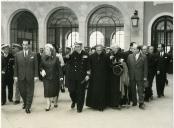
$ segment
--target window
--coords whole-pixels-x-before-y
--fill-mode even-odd
[[[124,26],[123,17],[120,11],[117,9],[111,6],[104,6],[94,11],[94,12],[90,17],[88,23],[88,35],[87,42],[89,47],[93,46],[97,44],[101,44],[108,47],[113,43],[111,39],[111,37],[115,39],[117,38],[117,44],[118,42],[121,46],[121,43],[124,43],[124,40],[121,38],[124,36],[123,32],[116,33],[116,36],[114,37],[112,37],[113,33],[118,31],[119,30],[123,31]]]
[[[73,32],[69,34],[67,40],[66,46],[69,47],[73,47],[75,42],[78,42],[79,40],[79,33],[77,32]]]
[[[168,52],[173,45],[173,18],[169,16],[163,16],[161,17],[160,17],[156,20],[154,22],[152,26],[152,40],[151,38],[152,46],[156,47],[155,48],[155,52],[156,51],[158,44],[162,43],[163,44],[165,45],[165,52]]]
[[[33,14],[27,11],[22,11],[18,13],[17,13],[13,18],[11,22],[10,29],[10,43],[16,43],[21,45],[23,41],[24,40],[28,40],[30,44],[32,50],[36,52],[38,51],[38,24],[36,19]]]
[[[102,33],[98,31],[94,31],[96,32],[92,32],[92,34],[90,36],[90,47],[94,47],[94,46],[99,44],[104,45],[104,37]]]
[[[64,54],[66,45],[71,46],[74,42],[76,40],[76,36],[78,39],[78,34],[77,36],[78,30],[78,20],[76,16],[73,11],[67,8],[61,8],[63,9],[59,9],[54,12],[50,16],[47,23],[47,43],[49,43],[53,44],[56,48],[57,49],[62,48]],[[68,33],[73,33],[69,35]]]
[[[122,30],[118,30],[115,34],[115,31],[112,36],[111,43],[111,45],[115,45],[113,44],[120,46],[120,48],[124,49],[124,31]]]

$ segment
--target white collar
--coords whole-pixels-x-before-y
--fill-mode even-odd
[[[134,55],[138,56],[140,55],[140,52]]]
[[[28,50],[22,50],[28,52],[30,50],[26,49]]]

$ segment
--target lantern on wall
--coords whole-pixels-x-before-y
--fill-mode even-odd
[[[131,18],[132,23],[132,27],[138,27],[139,19],[138,15],[138,11],[136,10],[135,10],[134,14]]]

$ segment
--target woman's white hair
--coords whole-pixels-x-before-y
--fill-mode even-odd
[[[48,47],[51,49],[54,49],[53,45],[48,43],[48,44],[45,45],[45,48]]]
[[[120,46],[116,44],[114,44],[112,45],[111,46],[112,51],[114,49],[120,48]]]

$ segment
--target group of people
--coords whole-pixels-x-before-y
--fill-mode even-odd
[[[164,52],[164,44],[159,44],[156,53],[153,46],[140,46],[133,42],[131,43],[128,51],[123,52],[119,46],[115,45],[105,49],[103,45],[97,45],[93,48],[83,50],[81,42],[75,42],[73,50],[67,46],[64,56],[61,49],[57,54],[56,49],[52,44],[46,44],[44,49],[40,49],[40,53],[37,54],[31,51],[30,46],[28,41],[23,41],[22,46],[18,44],[13,44],[12,49],[12,53],[10,53],[10,46],[6,44],[1,45],[2,50],[1,55],[1,65],[2,69],[1,74],[2,78],[1,85],[1,104],[5,106],[6,100],[6,87],[8,87],[8,100],[13,103],[13,84],[16,83],[14,104],[19,104],[21,95],[23,102],[23,109],[25,109],[26,113],[31,113],[31,107],[33,99],[35,81],[39,79],[43,82],[44,92],[44,96],[46,100],[46,107],[45,111],[49,111],[53,101],[55,109],[57,106],[60,89],[64,89],[64,86],[68,88],[69,93],[72,103],[70,108],[77,108],[77,112],[82,112],[86,97],[86,106],[102,111],[106,108],[109,107],[117,109],[121,109],[123,105],[128,105],[137,106],[138,103],[140,109],[144,109],[145,107],[144,101],[148,101],[153,99],[153,92],[152,87],[154,78],[156,75],[156,82],[157,94],[159,98],[164,96],[164,89],[167,82],[167,68],[171,60],[172,60],[170,55]]]

